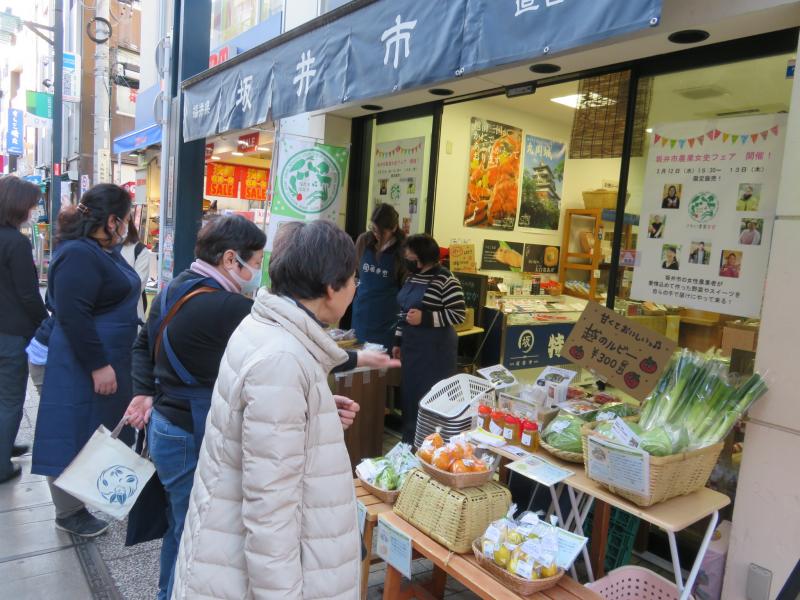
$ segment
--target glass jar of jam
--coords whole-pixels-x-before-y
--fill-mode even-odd
[[[491,421],[489,424],[489,431],[495,435],[502,436],[505,423],[506,414],[500,410],[494,410],[491,414]]]
[[[523,420],[521,427],[521,434],[520,447],[529,452],[536,452],[539,447],[539,438],[538,425],[535,421]]]
[[[478,426],[486,431],[490,431],[490,424],[492,420],[492,408],[487,405],[481,404],[478,408]]]
[[[509,413],[505,418],[503,433],[503,436],[508,444],[517,446],[520,444],[521,434],[521,423],[520,419]]]

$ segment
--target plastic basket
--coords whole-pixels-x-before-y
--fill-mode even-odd
[[[680,593],[674,583],[645,568],[636,566],[626,566],[614,570],[595,582],[586,584],[586,587],[598,593],[606,600],[676,600],[680,599]],[[688,596],[693,600],[694,596]]]
[[[465,374],[459,374],[436,383],[420,402],[420,409],[432,413],[449,420],[461,417],[477,399],[493,389],[492,385],[484,379]]]

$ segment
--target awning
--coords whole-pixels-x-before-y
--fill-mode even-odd
[[[662,0],[450,0],[441,3],[428,0],[377,0],[330,22],[263,50],[253,49],[249,58],[216,68],[214,72],[184,83],[184,139],[189,141],[302,113],[396,93],[558,53],[660,24]]]
[[[113,140],[113,154],[127,153],[146,148],[153,145],[161,143],[162,135],[162,129],[160,125],[154,124],[139,130],[128,133]]]

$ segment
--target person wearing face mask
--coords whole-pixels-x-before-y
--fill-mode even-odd
[[[459,281],[439,263],[440,253],[439,246],[433,238],[426,234],[410,235],[405,244],[405,256],[409,275],[398,295],[398,299],[402,312],[401,320],[396,330],[392,353],[395,359],[402,359],[401,387],[402,393],[403,441],[413,445],[414,441],[419,402],[432,386],[441,380],[457,374],[457,336],[453,326],[465,321],[466,309],[463,291]]]
[[[359,341],[381,344],[388,350],[391,348],[399,307],[397,303],[397,295],[406,273],[401,247],[406,235],[399,226],[399,217],[397,212],[390,204],[378,204],[372,213],[370,231],[364,233],[356,240],[357,274],[359,284],[353,304],[352,315],[352,325]]]
[[[106,531],[108,523],[91,515],[82,503],[53,485],[54,481],[79,452],[100,424],[112,430],[123,416],[131,395],[131,348],[137,333],[137,306],[141,298],[139,276],[120,255],[120,247],[127,234],[127,224],[131,208],[131,196],[122,188],[112,184],[98,184],[85,193],[77,206],[63,210],[59,213],[55,250],[48,272],[48,303],[53,311],[53,326],[49,339],[45,372],[34,438],[32,473],[47,476],[56,513],[55,527],[79,536],[92,537]],[[133,443],[133,432],[129,429],[122,432],[119,439],[128,444]]]
[[[231,335],[252,310],[253,301],[250,297],[260,286],[266,236],[256,225],[241,216],[222,216],[206,224],[198,234],[195,250],[195,261],[154,298],[147,322],[135,342],[133,352],[133,398],[126,412],[129,423],[138,429],[146,428],[148,448],[159,479],[165,490],[168,527],[162,542],[158,599],[171,598],[173,571],[205,428],[206,420],[222,357]],[[338,369],[351,369],[357,366],[390,367],[393,362],[385,355],[352,352]],[[352,419],[359,406],[340,396],[337,401],[343,420]]]

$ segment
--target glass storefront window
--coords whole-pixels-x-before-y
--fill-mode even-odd
[[[279,13],[283,10],[284,0],[212,0],[211,45],[212,50],[224,44],[238,35]]]

